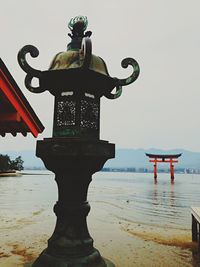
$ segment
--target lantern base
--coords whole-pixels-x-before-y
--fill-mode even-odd
[[[98,250],[94,249],[94,252],[90,255],[78,258],[75,258],[67,259],[54,256],[48,254],[47,250],[44,250],[35,262],[31,265],[25,265],[26,267],[30,266],[35,267],[47,267],[45,266],[52,267],[115,267],[115,265],[110,261],[106,259],[102,258]]]
[[[54,232],[48,241],[48,247],[40,255],[33,264],[32,267],[115,267],[111,262],[102,258],[98,250],[93,247],[93,240],[89,233],[87,225],[87,217],[90,210],[90,206],[87,200],[88,187],[92,179],[92,174],[100,170],[108,159],[114,157],[115,150],[115,146],[106,141],[96,140],[88,140],[65,138],[50,138],[37,142],[36,155],[42,159],[47,168],[55,173],[55,178],[58,188],[58,200],[53,208],[57,218]]]

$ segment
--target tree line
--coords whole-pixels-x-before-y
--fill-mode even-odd
[[[10,171],[17,170],[19,171],[23,170],[23,165],[24,161],[22,160],[21,156],[16,157],[14,160],[13,159],[12,161],[8,155],[4,155],[0,154],[0,172]]]

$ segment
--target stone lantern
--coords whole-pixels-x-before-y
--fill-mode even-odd
[[[114,99],[120,96],[122,91],[122,86],[127,85],[135,81],[139,74],[139,67],[136,61],[131,58],[127,58],[122,61],[122,67],[126,68],[129,64],[133,66],[133,72],[131,76],[126,79],[119,79],[110,77],[108,73],[106,65],[103,59],[92,54],[92,46],[90,37],[92,33],[86,30],[88,22],[86,17],[79,16],[72,19],[69,23],[71,41],[67,47],[67,51],[59,53],[55,56],[48,71],[40,71],[32,68],[27,62],[25,57],[28,52],[32,57],[36,57],[40,54],[34,46],[28,45],[22,48],[18,54],[18,61],[21,67],[27,74],[25,80],[25,85],[31,92],[38,93],[48,90],[55,98],[53,133],[53,137],[37,141],[36,155],[42,159],[47,169],[55,173],[55,177],[58,187],[58,200],[54,207],[54,211],[57,217],[55,229],[51,237],[48,241],[48,246],[33,264],[33,267],[98,267],[115,266],[109,260],[102,258],[98,250],[93,247],[93,240],[88,231],[86,218],[90,210],[90,207],[87,201],[87,195],[88,187],[94,173],[100,170],[108,159],[115,157],[115,145],[99,139],[100,122],[100,98],[104,96],[110,99]],[[39,78],[39,87],[33,87],[32,83],[33,78]],[[112,92],[115,87],[116,89],[115,93]]]

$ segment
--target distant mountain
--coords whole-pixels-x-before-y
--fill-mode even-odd
[[[106,162],[105,167],[123,168],[130,167],[141,168],[145,168],[152,167],[152,165],[149,161],[148,157],[146,157],[145,153],[149,153],[156,154],[154,153],[165,154],[173,154],[182,153],[179,162],[176,166],[182,168],[191,168],[200,169],[200,152],[194,152],[186,150],[181,149],[167,150],[155,149],[116,149],[116,155],[115,159],[111,159]],[[36,157],[34,151],[2,151],[1,154],[8,154],[12,159],[18,157],[16,156],[21,156],[24,161],[24,168],[43,168],[44,166],[42,160]],[[169,167],[166,163],[163,167]]]
[[[200,169],[200,152],[193,152],[181,149],[167,150],[156,149],[152,148],[153,149],[117,149],[115,159],[112,159],[108,161],[105,165],[105,167],[115,167],[119,168],[122,167],[126,167],[145,168],[152,167],[152,163],[149,163],[149,159],[145,154],[145,153],[158,154],[175,154],[182,153],[182,155],[179,159],[179,163],[175,166],[177,166],[181,168],[191,168]],[[163,164],[159,166],[167,167],[168,168],[167,164]]]

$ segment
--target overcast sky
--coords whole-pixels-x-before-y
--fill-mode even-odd
[[[103,58],[107,64],[108,70],[111,76],[121,78],[127,78],[132,71],[131,67],[127,69],[121,68],[121,60],[126,57],[133,57],[139,62],[141,73],[136,82],[124,88],[122,96],[116,100],[101,99],[101,139],[116,143],[118,148],[159,148],[163,149],[182,148],[194,151],[200,151],[200,65],[200,21],[199,16],[200,0],[126,0],[122,1],[110,0],[84,0],[69,1],[59,0],[55,1],[51,0],[1,0],[0,17],[0,56],[41,120],[45,127],[45,131],[38,139],[51,136],[54,99],[51,93],[33,94],[26,90],[24,83],[25,74],[17,63],[17,53],[24,45],[33,44],[39,49],[40,55],[36,58],[27,57],[30,65],[41,70],[46,70],[55,54],[66,49],[66,45],[71,41],[67,35],[69,31],[67,27],[68,21],[76,15],[86,15],[89,21],[88,30],[92,30],[93,53]],[[14,150],[35,149],[36,140],[30,134],[26,138],[20,136],[14,138],[8,134],[5,138],[0,137],[0,144],[1,150]]]

